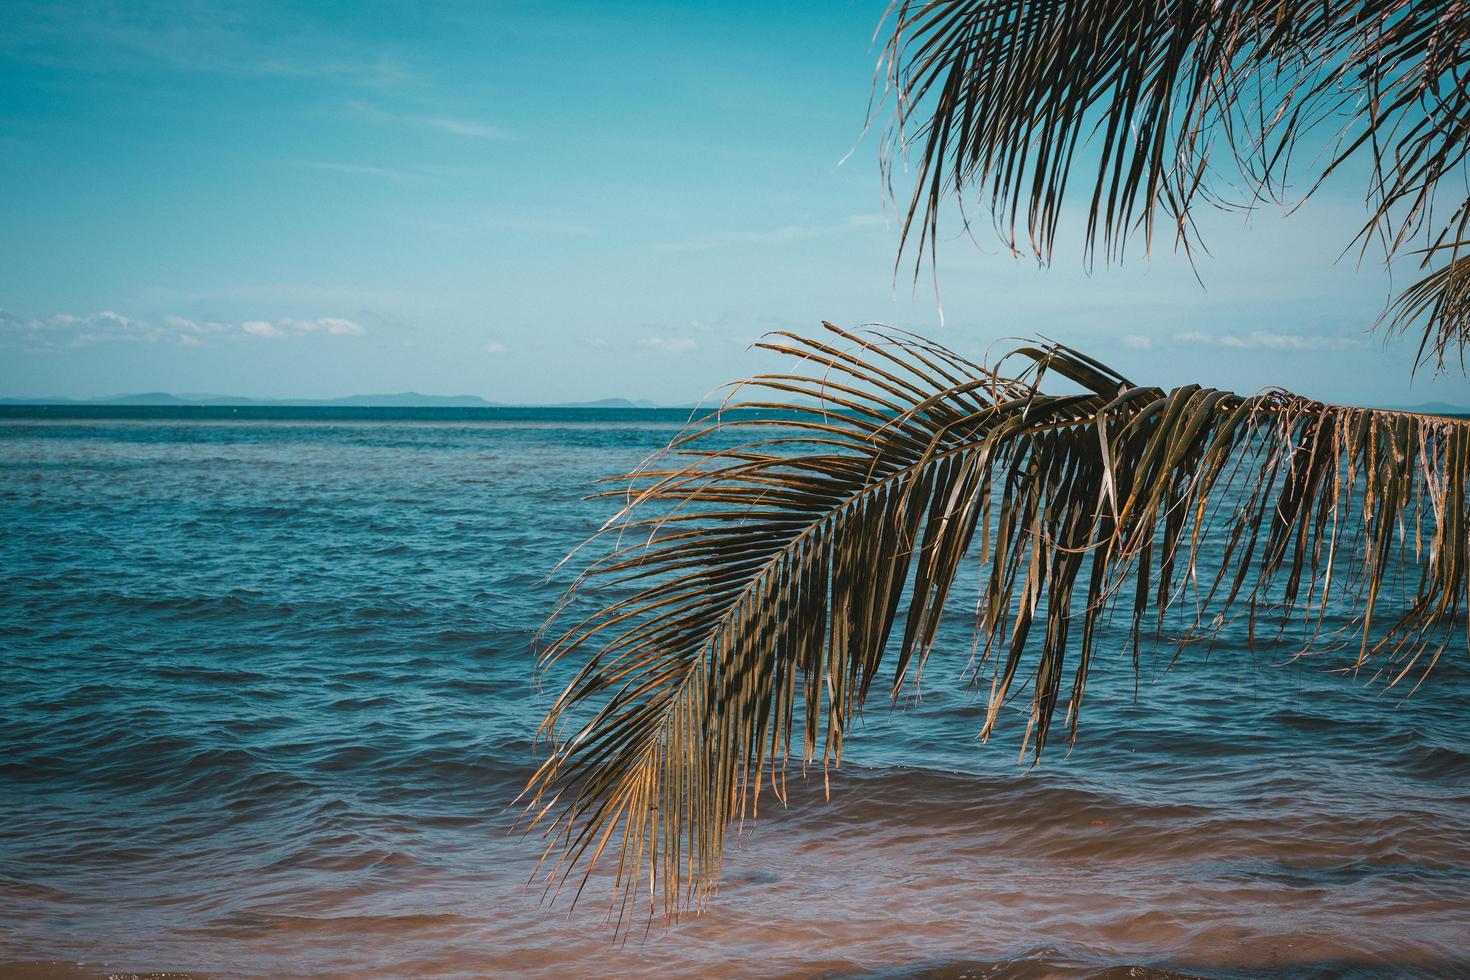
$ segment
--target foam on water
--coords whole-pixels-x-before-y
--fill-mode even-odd
[[[632,467],[676,432],[684,413],[142,410],[57,413],[6,409],[0,424],[0,975],[76,977],[112,970],[187,971],[196,976],[672,974],[1034,976],[1381,974],[1470,972],[1470,677],[1462,647],[1411,700],[1309,662],[1270,667],[1227,641],[1160,678],[1156,661],[1145,665],[1136,703],[1132,667],[1121,647],[1090,683],[1081,744],[1031,770],[1015,764],[1015,719],[988,748],[975,741],[981,708],[962,682],[970,620],[958,602],[918,700],[897,711],[875,702],[825,800],[820,775],[795,782],[788,810],[769,800],[730,854],[720,898],[706,915],[611,945],[602,878],[573,912],[525,888],[539,850],[513,833],[510,805],[535,759],[531,737],[557,679],[533,682],[531,640],[563,584],[544,577],[614,506],[584,499],[596,478]]]

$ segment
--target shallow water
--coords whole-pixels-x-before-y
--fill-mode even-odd
[[[824,799],[820,772],[795,784],[789,809],[770,802],[727,859],[724,886],[708,913],[612,943],[603,891],[546,908],[530,879],[538,848],[512,832],[512,801],[535,759],[530,737],[555,685],[533,683],[531,639],[564,583],[544,581],[556,562],[609,514],[609,503],[583,500],[596,478],[633,466],[678,430],[681,413],[570,411],[447,412],[5,409],[0,422],[0,874],[0,976],[81,977],[116,971],[185,971],[195,976],[604,975],[1151,976],[1145,969],[1204,976],[1470,974],[1470,675],[1462,645],[1410,701],[1312,660],[1276,667],[1225,643],[1167,673],[1146,662],[1135,702],[1132,666],[1120,647],[1091,682],[1080,745],[1029,770],[1016,764],[1015,719],[989,747],[976,742],[981,707],[960,681],[971,638],[963,609],[946,625],[920,701],[897,711],[875,702]]]

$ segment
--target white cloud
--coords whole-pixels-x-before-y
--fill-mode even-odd
[[[183,347],[195,348],[220,337],[275,339],[314,333],[336,336],[362,336],[366,331],[357,322],[343,318],[327,317],[306,320],[283,318],[276,321],[252,320],[234,324],[169,315],[155,322],[136,319],[111,310],[85,315],[63,313],[29,319],[0,309],[0,347],[23,349],[32,352],[54,352],[120,342],[173,343]]]
[[[162,320],[163,325],[186,334],[201,334],[223,332],[230,328],[226,324],[210,321],[201,322],[178,316],[167,316]]]
[[[508,353],[508,349],[504,344],[497,342],[487,342],[482,348],[487,354],[498,355]]]
[[[23,349],[34,352],[67,350],[114,342],[157,342],[172,336],[169,330],[108,310],[88,315],[58,313],[46,318],[26,318],[0,309],[0,346]]]
[[[351,320],[328,317],[305,320],[282,317],[273,324],[265,321],[250,321],[242,324],[242,328],[247,334],[270,339],[280,339],[288,336],[321,333],[337,336],[363,336],[366,332],[362,326]]]
[[[672,353],[692,350],[697,346],[695,340],[684,337],[646,337],[639,342],[641,346]]]
[[[94,318],[98,322],[116,325],[126,330],[143,326],[141,321],[134,320],[110,310],[96,314]]]
[[[1152,349],[1152,341],[1150,337],[1143,335],[1128,335],[1123,338],[1123,346],[1128,349],[1147,351]]]
[[[605,349],[609,346],[609,342],[606,338],[600,337],[588,337],[583,339],[587,345],[595,349]]]
[[[1216,335],[1195,331],[1178,334],[1174,338],[1177,343],[1235,349],[1257,349],[1281,351],[1304,351],[1343,350],[1362,347],[1364,343],[1362,339],[1337,336],[1276,333],[1257,330],[1245,335],[1225,334]]]
[[[334,336],[363,336],[366,332],[361,325],[353,321],[341,318],[325,317],[312,320],[299,320],[283,319],[279,321],[282,325],[305,333],[321,331]]]

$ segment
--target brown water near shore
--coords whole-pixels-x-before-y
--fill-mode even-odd
[[[1372,814],[1307,810],[1296,803],[1291,772],[1270,779],[1270,793],[1234,814],[1160,801],[1127,800],[1032,775],[1002,779],[898,770],[846,773],[833,779],[833,802],[822,801],[819,779],[798,789],[789,811],[769,810],[731,856],[719,899],[707,913],[667,928],[658,918],[615,945],[593,898],[572,910],[540,906],[537,892],[520,887],[534,868],[527,848],[461,842],[485,864],[430,869],[383,852],[372,863],[384,871],[374,882],[313,892],[268,889],[234,913],[165,937],[128,932],[68,939],[73,955],[102,966],[31,968],[21,977],[98,976],[108,971],[186,967],[193,976],[948,976],[993,977],[1455,975],[1470,969],[1463,881],[1470,859],[1470,836],[1411,812]],[[975,957],[976,950],[1009,950],[1004,958]]]

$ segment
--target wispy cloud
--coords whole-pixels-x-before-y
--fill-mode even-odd
[[[587,225],[534,219],[508,218],[495,218],[485,222],[489,227],[518,232],[580,238],[590,238],[597,236],[597,230]]]
[[[309,307],[313,308],[354,306],[399,307],[428,302],[435,295],[428,292],[384,287],[382,281],[364,279],[327,285],[290,285],[277,282],[248,284],[204,289],[149,287],[140,290],[142,297],[155,308],[182,305],[209,306],[224,304],[230,306],[269,306],[273,308]]]
[[[303,168],[321,172],[374,177],[399,182],[406,182],[423,179],[423,175],[395,169],[372,165],[323,161],[298,161],[295,165]]]
[[[91,72],[169,71],[192,74],[314,79],[379,91],[400,88],[419,79],[417,74],[383,45],[348,41],[341,32],[297,16],[285,31],[279,17],[270,23],[241,7],[222,8],[210,2],[162,5],[145,3],[91,5],[65,2],[22,5],[0,33],[0,53],[32,63],[69,69],[83,62]]]
[[[643,338],[639,343],[644,347],[671,353],[684,352],[695,349],[697,345],[693,339],[685,337],[664,337],[655,336]]]
[[[1152,339],[1144,335],[1128,335],[1123,338],[1123,346],[1128,349],[1147,351],[1151,350],[1153,346]]]
[[[483,349],[487,354],[494,355],[499,355],[509,353],[509,348],[501,343],[492,341],[484,344]]]
[[[499,127],[477,120],[419,113],[390,111],[368,103],[354,101],[348,103],[349,110],[357,115],[384,123],[427,129],[469,138],[496,141],[512,141],[518,137]]]
[[[855,232],[882,226],[886,220],[882,214],[860,214],[850,216],[845,222],[813,225],[789,225],[771,229],[721,233],[683,241],[662,244],[656,247],[668,251],[694,251],[746,245],[783,244]]]
[[[1195,331],[1178,334],[1173,338],[1177,343],[1233,349],[1255,349],[1281,351],[1310,351],[1343,350],[1362,347],[1366,343],[1362,339],[1338,336],[1293,334],[1257,330],[1244,335],[1229,334],[1211,334]]]
[[[25,317],[0,309],[0,347],[19,349],[34,353],[57,352],[113,343],[170,343],[192,348],[223,338],[283,339],[308,334],[335,336],[360,336],[367,333],[361,325],[349,319],[327,317],[312,319],[281,318],[275,321],[249,320],[236,324],[213,321],[203,321],[172,315],[155,322],[137,319],[109,310],[87,315],[61,313],[46,317]]]
[[[492,140],[506,140],[514,138],[504,130],[475,121],[443,117],[425,116],[418,117],[408,116],[403,118],[407,121],[456,135]]]

